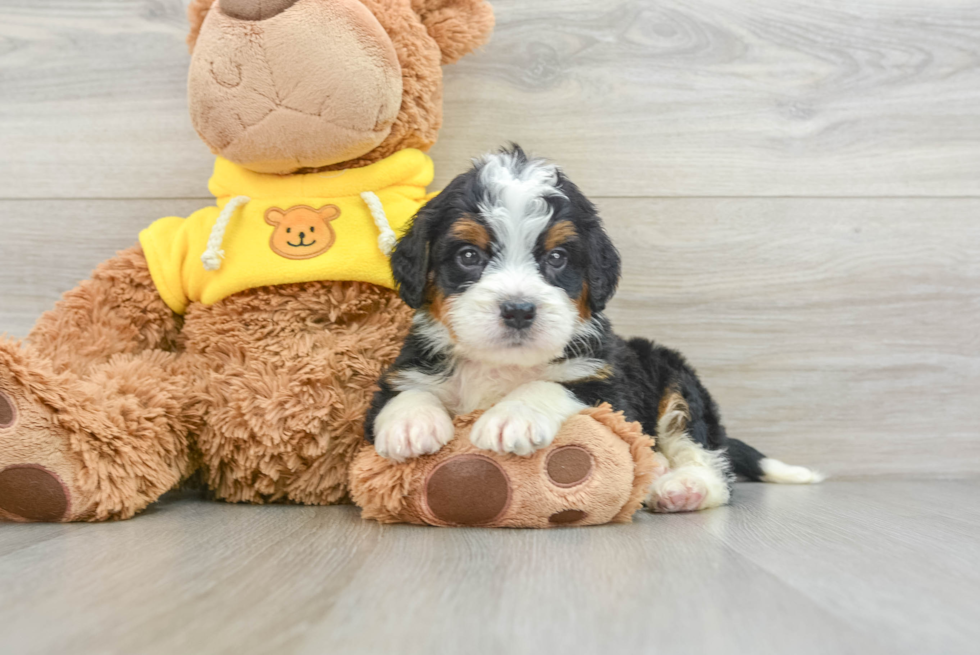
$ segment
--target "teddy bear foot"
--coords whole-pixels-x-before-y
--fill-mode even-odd
[[[647,494],[652,478],[667,469],[667,459],[655,456],[652,439],[643,434],[641,425],[629,422],[607,405],[587,408],[565,421],[552,444],[527,456],[487,452],[474,446],[469,435],[481,413],[455,417],[456,436],[439,452],[399,463],[381,457],[373,446],[365,444],[351,466],[351,497],[362,509],[362,516],[385,523],[411,523],[438,526],[459,526],[545,528],[597,525],[613,522],[629,522]]]
[[[54,423],[52,410],[32,395],[26,387],[16,381],[18,374],[29,374],[22,366],[22,357],[6,344],[0,344],[0,519],[19,521],[68,521],[74,518],[79,503],[73,501],[72,488],[77,467],[74,460],[69,454],[68,438]]]

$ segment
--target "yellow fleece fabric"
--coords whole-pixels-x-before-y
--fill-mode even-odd
[[[361,193],[373,192],[381,202],[389,224],[399,238],[405,233],[412,217],[429,198],[425,189],[433,180],[433,161],[420,150],[406,149],[367,167],[331,172],[290,175],[259,174],[219,157],[208,188],[217,200],[216,206],[206,207],[185,218],[171,217],[158,220],[139,235],[154,283],[164,301],[179,315],[193,302],[210,305],[243,290],[264,286],[315,281],[362,281],[394,289],[389,260],[378,245],[379,230]],[[251,199],[232,214],[221,247],[225,254],[218,271],[206,271],[201,259],[218,216],[230,199],[244,195]],[[308,225],[319,227],[319,232],[309,233]]]

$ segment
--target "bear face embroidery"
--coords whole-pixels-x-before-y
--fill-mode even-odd
[[[336,205],[327,205],[317,209],[307,206],[297,206],[284,210],[272,207],[265,214],[266,223],[276,228],[270,240],[270,247],[276,254],[289,259],[301,260],[315,257],[327,252],[337,239],[330,222],[340,217],[341,211]]]

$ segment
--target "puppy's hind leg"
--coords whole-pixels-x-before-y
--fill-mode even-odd
[[[670,464],[670,471],[654,480],[647,495],[646,505],[652,512],[676,512],[695,511],[724,505],[729,501],[731,476],[728,461],[722,452],[709,450],[696,443],[689,434],[689,427],[692,419],[688,405],[679,393],[670,392],[661,403],[658,424],[657,448],[666,458]]]

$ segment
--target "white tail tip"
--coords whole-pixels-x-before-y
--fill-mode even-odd
[[[778,460],[770,458],[764,458],[758,463],[763,472],[762,480],[767,483],[790,484],[816,484],[821,482],[826,478],[823,474],[805,467],[790,465]]]

